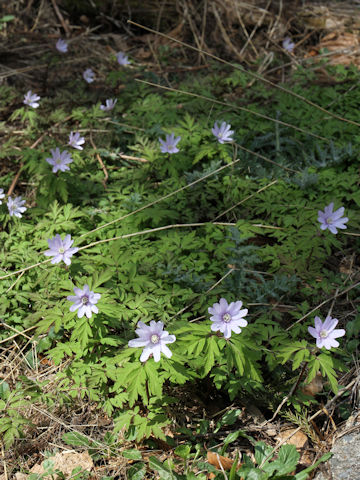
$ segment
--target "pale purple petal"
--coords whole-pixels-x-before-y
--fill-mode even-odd
[[[66,250],[70,248],[73,242],[73,240],[71,240],[71,235],[69,234],[67,234],[64,239],[63,244],[63,245]]]
[[[221,298],[219,302],[220,307],[221,309],[221,313],[225,313],[227,311],[228,307],[228,302],[225,300],[227,299]]]
[[[231,332],[237,333],[237,334],[241,332],[241,328],[247,326],[248,322],[242,318],[247,315],[249,309],[240,309],[243,305],[242,301],[231,302],[229,305],[225,298],[221,298],[219,303],[214,303],[213,306],[208,308],[209,314],[216,313],[209,318],[213,322],[210,329],[213,331],[219,331],[224,334],[224,338],[229,339],[231,336]]]
[[[317,331],[320,331],[322,327],[322,323],[321,319],[317,316],[315,316],[315,327]]]
[[[221,327],[222,326],[217,323],[212,323],[210,328],[211,328],[212,331],[216,331],[215,332],[220,330]]]
[[[78,288],[79,287],[74,287],[75,296],[68,296],[67,299],[75,303],[70,307],[70,311],[74,311],[79,307],[78,313],[78,317],[81,318],[85,315],[89,318],[91,318],[93,313],[98,313],[98,309],[95,305],[102,295],[98,294],[94,294],[94,292],[90,291],[89,287],[86,283],[82,289]],[[93,297],[98,296],[96,299]]]
[[[344,329],[338,329],[334,330],[335,326],[338,324],[338,320],[328,315],[323,323],[317,315],[315,318],[315,328],[309,326],[308,331],[316,340],[316,347],[321,348],[331,349],[331,347],[338,347],[339,343],[334,339],[339,337],[344,336],[346,332]]]
[[[248,311],[248,309],[244,309],[240,310],[237,314],[232,315],[232,319],[235,321],[239,320],[243,317],[247,315]]]
[[[33,108],[38,108],[39,106],[38,100],[40,100],[40,98],[37,94],[33,94],[31,90],[30,90],[24,95],[24,99],[23,103]]]
[[[227,122],[222,122],[220,127],[219,127],[217,122],[215,122],[214,126],[211,130],[214,136],[218,139],[219,143],[223,144],[226,142],[232,142],[233,140],[232,136],[235,132],[231,130],[230,131],[231,125],[226,123]]]
[[[167,334],[166,336],[160,335],[161,340],[165,342],[166,343],[173,343],[177,340],[176,339],[175,335],[170,335],[166,333],[168,332],[163,332]]]
[[[78,318],[82,318],[84,316],[85,312],[85,306],[83,305],[82,304],[78,310],[78,313],[77,314]]]
[[[314,327],[309,326],[308,329],[308,330],[310,334],[311,335],[315,338],[318,338],[319,333],[318,332]]]
[[[118,52],[116,55],[117,60],[120,65],[125,66],[130,64],[130,61],[128,60],[128,56],[126,56],[124,52]]]
[[[66,53],[68,49],[68,45],[66,41],[60,38],[59,38],[57,42],[56,43],[56,48],[59,52],[64,53]]]
[[[231,327],[231,329],[234,333],[238,334],[241,333],[241,328],[238,326],[233,324]],[[246,321],[246,325],[242,325],[242,326],[246,326],[247,324],[247,323]],[[231,333],[230,334],[231,336]]]
[[[339,209],[334,212],[333,211],[332,217],[334,220],[338,220],[339,218],[343,216],[344,212],[344,207],[340,207]]]
[[[336,326],[338,324],[338,320],[329,316],[327,316],[323,324],[322,329],[326,330],[328,332],[332,331]]]
[[[20,195],[14,199],[10,197],[8,197],[7,205],[10,217],[11,216],[15,216],[19,218],[23,217],[22,216],[22,213],[26,211],[28,209],[27,208],[23,206],[26,200],[22,200]]]
[[[83,147],[80,145],[82,145],[86,142],[85,141],[84,137],[81,137],[79,132],[70,132],[69,136],[69,140],[68,145],[72,146],[74,148],[79,150],[83,150]]]
[[[238,327],[242,327],[242,328],[247,326],[248,324],[248,323],[245,319],[241,318],[240,319],[236,319],[233,317],[231,324],[232,325]]]
[[[162,353],[164,353],[164,354],[167,358],[171,358],[172,354],[172,353],[168,347],[166,346],[168,345],[162,345],[161,348]]]
[[[70,257],[64,254],[63,253],[63,257],[62,259],[67,266],[69,266],[71,263]]]
[[[290,37],[285,37],[282,43],[282,48],[290,53],[292,52],[295,46],[295,44],[291,39]]]
[[[46,158],[46,160],[49,164],[53,166],[53,170],[52,168],[53,173],[55,173],[59,170],[65,172],[63,171],[69,170],[68,164],[73,162],[73,160],[70,154],[65,150],[61,153],[58,147],[55,150],[53,149],[50,150],[52,157],[50,157]]]
[[[242,306],[242,302],[241,301],[237,301],[235,302],[231,302],[228,307],[228,311],[231,315],[235,315]]]
[[[344,329],[336,329],[331,332],[331,336],[332,338],[336,338],[344,336],[346,334],[346,330]]]
[[[69,245],[72,245],[73,241],[70,235],[65,236],[64,242],[61,238],[59,234],[55,234],[57,235],[51,239],[48,239],[48,244],[50,249],[44,252],[44,255],[49,256],[54,256],[54,259],[52,259],[51,263],[59,263],[62,259],[66,265],[71,265],[70,257],[79,250],[77,247],[72,248],[68,248]]]
[[[93,82],[95,78],[95,74],[90,67],[83,72],[83,76],[84,80],[88,83],[92,83]]]
[[[346,217],[341,217],[344,213],[344,207],[340,207],[339,209],[334,212],[333,209],[334,203],[332,202],[327,206],[325,207],[324,212],[318,210],[318,220],[320,224],[320,229],[323,230],[329,229],[330,233],[337,234],[338,229],[344,229],[348,228],[344,224],[350,220]]]
[[[61,254],[55,254],[54,258],[51,261],[52,264],[55,264],[60,263],[63,259],[63,255]],[[54,255],[53,252],[52,255]]]
[[[138,347],[143,347],[147,345],[148,341],[147,339],[145,340],[141,338],[136,338],[138,339],[133,339],[128,342],[128,346],[131,347],[137,348]]]
[[[160,361],[161,353],[161,346],[162,345],[158,344],[153,347],[152,352],[154,359],[155,362],[159,362]]]
[[[104,111],[111,111],[115,106],[117,102],[117,99],[107,99],[106,101],[106,105],[100,105],[100,109]]]
[[[155,362],[159,362],[162,352],[169,357],[170,350],[166,346],[167,343],[173,343],[177,338],[173,335],[169,335],[167,331],[163,330],[164,326],[163,322],[159,321],[157,322],[153,320],[147,325],[140,321],[136,324],[138,328],[135,331],[139,338],[128,341],[128,347],[136,347],[143,346],[144,348],[140,358],[142,362],[146,361],[152,353]]]
[[[231,337],[232,327],[231,329],[230,325],[223,325],[223,329],[220,330],[224,333],[224,338],[227,339]]]
[[[140,361],[143,362],[145,362],[149,358],[152,353],[153,349],[153,347],[145,346],[140,357]]]
[[[166,138],[165,141],[160,138],[159,139],[160,145],[160,149],[162,153],[167,153],[171,154],[179,152],[179,150],[176,146],[181,139],[181,137],[180,136],[175,138],[175,134],[173,133],[170,135],[166,134]]]

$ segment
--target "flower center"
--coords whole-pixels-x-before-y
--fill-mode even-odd
[[[222,318],[225,323],[229,323],[230,322],[232,318],[230,314],[229,313],[225,313]]]
[[[87,305],[89,302],[89,298],[85,295],[81,297],[81,301],[83,305]]]
[[[328,217],[326,221],[327,223],[328,224],[332,224],[333,222],[333,220],[330,216],[329,219]]]
[[[150,339],[151,343],[156,344],[158,343],[160,338],[159,337],[157,334],[153,334]]]
[[[320,337],[323,338],[327,338],[328,334],[329,333],[325,330],[322,330],[320,333]]]

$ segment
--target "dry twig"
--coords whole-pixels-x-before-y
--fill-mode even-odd
[[[106,183],[109,177],[108,174],[107,170],[98,152],[97,153],[97,148],[94,142],[92,137],[92,133],[90,131],[90,142],[95,151],[95,155],[98,161],[99,162],[104,173],[104,178],[102,182],[104,187],[105,190],[107,187]]]
[[[327,115],[340,121],[360,127],[360,123],[347,118],[343,117],[324,108],[303,96],[266,78],[254,72],[247,70],[240,65],[236,64],[236,65],[217,56],[209,52],[200,49],[170,36],[128,19],[128,23],[160,36],[166,38],[194,51],[201,52],[219,62],[230,66],[268,85],[292,96],[313,107]]]
[[[67,36],[70,36],[70,30],[63,17],[56,3],[56,0],[51,0],[54,10]]]

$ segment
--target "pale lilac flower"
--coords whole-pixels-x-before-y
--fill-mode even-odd
[[[218,139],[219,143],[223,144],[226,142],[232,142],[233,140],[232,136],[235,132],[229,129],[231,129],[231,125],[226,123],[227,122],[222,122],[220,127],[219,127],[217,122],[215,122],[213,129],[212,127],[212,132],[214,136]]]
[[[347,228],[344,224],[350,220],[346,217],[341,218],[344,213],[344,207],[340,208],[334,212],[333,210],[334,204],[332,201],[328,206],[325,207],[324,212],[318,210],[318,220],[320,223],[320,229],[323,230],[329,229],[332,234],[337,234],[337,229],[345,229]]]
[[[104,111],[111,111],[115,106],[117,102],[117,99],[107,99],[106,101],[106,105],[100,105],[100,109]]]
[[[78,247],[70,248],[74,241],[75,240],[71,240],[71,235],[69,234],[65,236],[64,240],[62,240],[59,234],[56,234],[54,238],[48,239],[49,250],[45,251],[43,255],[50,256],[55,256],[51,261],[52,265],[63,261],[66,265],[70,265],[71,263],[70,257],[78,251]]]
[[[224,334],[224,338],[227,339],[231,337],[231,331],[238,334],[242,331],[240,327],[244,327],[249,323],[241,317],[247,316],[248,309],[242,309],[242,301],[231,302],[229,305],[225,298],[221,298],[219,303],[214,303],[213,306],[208,308],[208,312],[212,315],[209,319],[214,323],[210,326],[212,331],[219,331]]]
[[[52,172],[55,173],[59,170],[63,172],[70,169],[67,164],[69,164],[73,162],[73,160],[70,154],[65,150],[61,153],[58,147],[55,150],[53,149],[50,150],[52,157],[46,158],[46,160],[49,164],[53,166]]]
[[[66,40],[59,38],[56,43],[56,48],[59,52],[64,53],[66,53],[68,49],[68,44]]]
[[[179,150],[176,146],[181,139],[181,137],[179,136],[175,138],[175,134],[171,132],[171,135],[166,134],[166,139],[164,140],[160,138],[159,139],[160,144],[160,149],[162,153],[167,153],[171,154],[179,152]]]
[[[325,347],[328,351],[333,347],[339,347],[339,342],[334,339],[344,336],[346,332],[344,329],[335,329],[336,325],[338,324],[338,320],[328,315],[323,323],[318,316],[315,316],[315,328],[309,326],[308,329],[309,333],[316,339],[316,346],[319,348]]]
[[[118,52],[116,55],[117,60],[120,65],[125,66],[130,64],[130,61],[128,60],[128,56],[126,56],[124,52]]]
[[[157,322],[151,321],[149,326],[140,321],[136,324],[138,328],[135,331],[139,338],[128,341],[128,347],[144,347],[140,359],[141,362],[145,362],[152,353],[155,362],[159,362],[162,353],[168,358],[172,357],[172,353],[166,345],[166,344],[175,342],[176,338],[175,335],[169,335],[167,331],[163,330],[164,326],[163,322],[159,321]]]
[[[27,210],[27,208],[23,206],[26,200],[22,200],[20,195],[14,199],[10,197],[8,198],[7,205],[9,212],[10,216],[15,216],[19,218],[21,218],[23,213]]]
[[[1,188],[0,187],[0,205],[2,204],[2,200],[1,199],[3,199],[5,196],[4,192],[3,194],[4,190]]]
[[[67,296],[67,300],[75,303],[69,308],[72,313],[78,309],[77,314],[78,318],[82,318],[85,313],[86,317],[91,319],[92,313],[98,313],[98,309],[95,305],[101,297],[101,295],[92,291],[90,291],[89,287],[86,283],[83,289],[78,288],[74,287],[75,296]]]
[[[83,147],[81,147],[85,142],[85,141],[84,137],[81,137],[79,132],[71,132],[69,135],[69,140],[68,145],[72,146],[74,148],[79,150],[83,150]]]
[[[88,68],[83,72],[83,76],[84,80],[88,83],[92,83],[93,82],[95,77],[95,73],[91,70],[93,69]]]
[[[38,100],[40,100],[40,96],[36,95],[38,94],[33,94],[31,90],[30,90],[24,95],[24,99],[23,103],[33,108],[38,108],[39,106]]]
[[[292,52],[295,46],[295,44],[291,39],[290,37],[285,37],[282,43],[282,45],[283,49],[290,53]]]

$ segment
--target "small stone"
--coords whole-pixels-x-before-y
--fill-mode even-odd
[[[315,480],[356,480],[360,479],[360,432],[359,432],[346,435],[336,440],[334,446],[331,451],[333,453],[333,457],[320,468],[327,472],[326,474],[321,472],[316,476]]]

